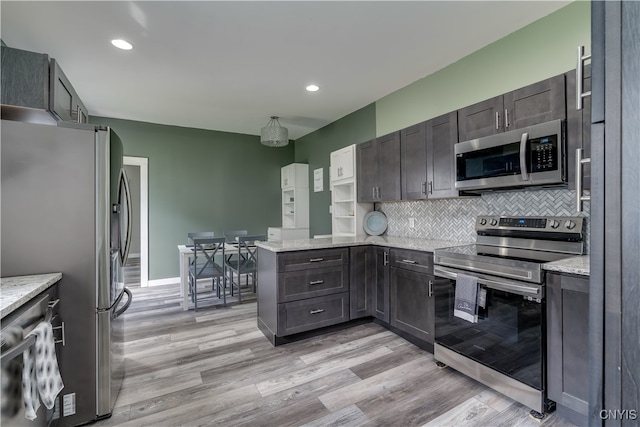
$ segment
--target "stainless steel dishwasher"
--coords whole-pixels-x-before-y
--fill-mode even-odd
[[[0,415],[0,423],[3,427],[16,426],[55,426],[59,417],[59,396],[53,409],[48,409],[42,404],[38,410],[36,419],[32,421],[26,419],[22,393],[23,352],[35,344],[35,336],[24,338],[31,331],[42,321],[52,322],[58,358],[60,353],[59,344],[64,344],[64,325],[57,314],[57,307],[59,300],[54,298],[55,291],[44,292],[2,320],[1,340],[2,352],[1,356],[2,378],[2,409]]]

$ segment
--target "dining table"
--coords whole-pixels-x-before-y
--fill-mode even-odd
[[[180,272],[180,295],[182,299],[182,303],[183,311],[187,311],[189,307],[189,259],[194,254],[193,245],[183,244],[185,245],[178,245]],[[226,262],[233,254],[238,254],[238,244],[227,242],[224,245]],[[246,248],[241,248],[240,254],[248,252]]]

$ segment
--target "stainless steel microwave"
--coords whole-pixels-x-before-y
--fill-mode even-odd
[[[524,187],[541,185],[550,186],[566,183],[565,134],[565,120],[553,121],[455,144],[456,168],[456,179],[455,188],[459,190],[490,190],[514,187]]]

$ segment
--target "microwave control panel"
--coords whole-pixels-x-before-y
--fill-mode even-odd
[[[558,170],[559,166],[559,159],[557,135],[551,135],[530,140],[531,172],[542,172]]]

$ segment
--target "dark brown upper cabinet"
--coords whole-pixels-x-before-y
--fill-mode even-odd
[[[455,168],[454,145],[458,141],[457,112],[452,112],[401,130],[401,166],[402,200],[414,200],[432,198],[454,197],[459,194],[455,189]]]
[[[428,198],[436,198],[455,197],[460,194],[455,188],[455,156],[454,147],[458,140],[458,131],[457,112],[451,112],[428,121],[425,127],[427,146],[427,193]]]
[[[401,130],[400,140],[401,150],[401,184],[402,182],[401,195],[403,200],[415,200],[427,198],[427,146],[425,130],[426,121]]]
[[[356,150],[357,172],[357,186],[358,202],[396,201],[401,199],[400,168],[400,132],[398,131],[358,145]]]
[[[1,74],[2,85],[1,96],[3,105],[21,107],[27,107],[27,109],[11,109],[3,110],[3,117],[26,121],[42,123],[53,123],[58,120],[86,123],[88,119],[87,109],[82,102],[56,60],[47,55],[8,47],[2,45],[2,67]]]
[[[565,76],[562,74],[511,92],[478,103],[458,110],[459,132],[459,141],[465,141],[548,121],[566,118]]]

